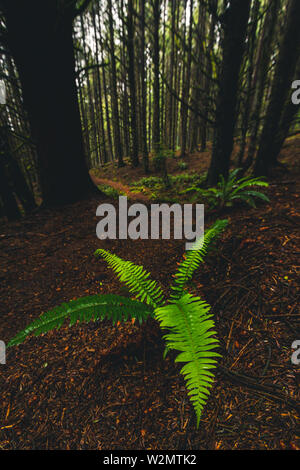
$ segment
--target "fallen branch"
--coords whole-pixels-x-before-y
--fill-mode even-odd
[[[257,380],[251,377],[247,376],[231,371],[225,367],[219,364],[219,369],[224,376],[232,382],[236,382],[248,388],[252,389],[257,393],[272,401],[286,405],[289,408],[295,410],[300,417],[300,403],[293,399],[283,393],[276,391],[272,386],[260,384]]]

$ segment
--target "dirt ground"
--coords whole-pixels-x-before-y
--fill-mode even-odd
[[[240,205],[220,215],[229,219],[229,227],[217,244],[217,250],[209,255],[205,264],[196,273],[191,284],[191,291],[200,295],[212,305],[223,356],[211,394],[201,420],[200,429],[196,430],[193,411],[187,397],[185,386],[171,355],[163,360],[163,342],[157,325],[150,322],[141,327],[131,323],[114,327],[107,323],[64,327],[41,337],[27,339],[23,345],[7,350],[7,366],[0,366],[0,449],[169,449],[300,449],[300,367],[291,363],[292,341],[300,340],[299,283],[299,167],[300,137],[287,142],[281,157],[288,170],[278,169],[273,176],[267,191],[271,204],[260,204],[256,210]],[[44,210],[15,223],[0,222],[0,280],[1,284],[0,339],[7,341],[41,313],[65,301],[98,292],[126,294],[126,290],[102,261],[92,256],[95,249],[102,247],[145,267],[168,293],[170,279],[184,251],[184,241],[151,241],[143,240],[101,241],[96,238],[96,208],[103,200],[100,196],[55,210]],[[198,155],[199,171],[207,167],[207,157]],[[206,220],[208,227],[213,220],[212,216]],[[194,169],[192,161],[192,156],[188,167]],[[131,172],[127,167],[120,172]],[[128,177],[120,175],[121,182]]]

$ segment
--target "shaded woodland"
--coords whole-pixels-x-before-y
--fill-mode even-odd
[[[206,150],[208,142],[214,142],[208,175],[208,185],[216,184],[220,174],[227,178],[234,143],[238,144],[237,166],[244,172],[253,165],[256,175],[267,175],[275,163],[287,134],[297,128],[299,105],[291,105],[292,82],[299,75],[299,3],[279,0],[232,2],[194,0],[188,1],[137,1],[77,2],[33,1],[3,1],[1,12],[1,76],[7,88],[7,105],[1,107],[1,130],[6,159],[5,167],[12,166],[9,188],[2,187],[1,199],[4,212],[13,219],[18,212],[14,199],[21,203],[25,212],[31,210],[38,195],[45,205],[57,205],[79,199],[91,190],[87,170],[113,161],[121,168],[125,161],[134,167],[142,165],[146,175],[149,170],[149,155],[161,157],[162,162],[176,152],[183,161],[187,153]]]
[[[0,340],[16,342],[8,349],[6,366],[0,365],[0,450],[13,449],[173,449],[284,449],[299,450],[300,425],[299,364],[291,363],[292,343],[300,338],[298,249],[299,245],[300,61],[300,0],[42,0],[0,0],[0,123],[0,290],[3,303],[0,314]],[[187,276],[189,295],[178,279],[190,259],[184,252],[184,240],[98,240],[95,233],[97,205],[108,202],[117,207],[119,196],[143,203],[204,203],[207,245],[191,263],[196,273]],[[164,342],[157,320],[166,322],[160,298],[171,294],[171,303],[188,309],[190,299],[204,298],[210,304],[221,354],[207,402],[191,403],[173,351],[164,359]],[[45,312],[54,312],[57,305],[95,296],[107,295],[115,311],[92,317],[95,322],[80,324],[85,314],[74,316],[72,329],[65,325],[38,338],[27,340],[19,332]],[[97,249],[111,268],[124,267],[124,258],[151,271],[160,287],[155,293],[137,289],[130,277],[126,287],[92,255]],[[124,318],[118,313],[122,306],[137,310]],[[147,280],[130,273],[143,289]],[[50,328],[37,326],[38,333],[47,333]],[[137,303],[139,298],[145,301],[144,311]]]

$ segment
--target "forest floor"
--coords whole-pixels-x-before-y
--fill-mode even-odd
[[[0,449],[165,449],[172,450],[195,449],[300,449],[300,367],[291,363],[292,342],[300,339],[300,315],[298,306],[299,234],[300,137],[288,141],[280,156],[288,171],[276,170],[267,192],[272,202],[253,208],[237,206],[218,216],[229,218],[229,226],[205,264],[195,274],[189,290],[200,295],[212,305],[223,356],[210,397],[201,419],[200,428],[196,430],[193,410],[188,400],[183,380],[171,354],[163,361],[163,344],[158,326],[150,322],[140,327],[131,322],[113,327],[109,323],[80,325],[51,332],[43,336],[27,339],[25,343],[7,351],[7,364],[0,366]],[[45,210],[13,223],[0,222],[1,286],[0,339],[7,341],[41,313],[65,301],[89,294],[104,293],[127,293],[104,262],[92,256],[95,250],[102,247],[136,263],[144,265],[168,292],[170,279],[184,251],[184,241],[175,240],[101,241],[96,238],[96,208],[104,200],[98,195],[92,199],[54,210]],[[207,169],[208,159],[198,155],[202,172]],[[195,169],[192,156],[187,158],[189,168]],[[216,216],[211,215],[205,220],[209,226]],[[128,177],[118,179],[124,186]],[[131,173],[127,167],[121,171]],[[110,179],[105,173],[101,178]]]

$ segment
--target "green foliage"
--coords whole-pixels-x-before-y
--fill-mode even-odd
[[[213,316],[208,314],[210,307],[198,297],[194,297],[190,294],[186,294],[177,300],[171,301],[168,305],[156,309],[155,314],[155,318],[159,321],[161,328],[169,330],[164,337],[166,344],[168,350],[173,349],[180,352],[174,362],[186,362],[181,371],[185,379],[188,392],[196,413],[198,428],[203,406],[205,405],[214,376],[210,369],[215,368],[217,361],[214,359],[221,356],[212,350],[218,345],[218,340],[212,336],[217,332],[213,331],[214,323],[210,318]]]
[[[108,185],[102,184],[97,186],[99,187],[98,188],[109,197],[113,199],[118,199],[120,195],[126,195],[126,194]]]
[[[174,185],[180,185],[190,183],[198,184],[201,180],[201,177],[196,173],[180,173],[182,174],[174,175],[170,176],[170,180],[173,186]]]
[[[145,187],[150,189],[159,188],[163,185],[163,181],[161,177],[153,176],[149,177],[144,177],[137,181],[133,183],[132,184],[133,187],[137,187],[137,188],[141,187]]]
[[[176,299],[180,298],[184,293],[184,289],[189,280],[191,280],[194,272],[204,260],[207,251],[213,240],[217,238],[224,230],[228,223],[227,220],[219,220],[201,237],[194,244],[192,249],[187,252],[183,261],[179,265],[177,271],[174,276],[174,283],[172,287],[173,292],[172,297]]]
[[[194,194],[192,198],[193,201],[198,200],[200,195],[201,196],[208,199],[209,204],[213,207],[219,207],[221,208],[232,205],[235,200],[243,201],[252,207],[256,207],[255,203],[255,199],[260,199],[269,203],[269,198],[264,193],[250,188],[254,186],[267,187],[270,185],[260,177],[253,178],[248,176],[238,179],[238,173],[241,169],[236,169],[231,171],[227,180],[221,175],[216,188],[204,189],[194,186],[188,188],[183,192],[193,192]]]
[[[169,179],[170,185],[174,188],[176,192],[182,186],[189,184],[194,184],[196,188],[198,184],[199,185],[204,181],[206,177],[206,173],[200,176],[196,173],[189,173],[185,172],[187,173],[183,173],[176,175],[169,175]],[[156,176],[152,176],[148,177],[144,177],[130,185],[138,190],[142,190],[144,188],[160,191],[164,189],[164,183],[163,178]]]
[[[83,322],[108,319],[114,323],[136,317],[140,323],[150,317],[155,318],[159,323],[162,329],[167,331],[164,337],[166,344],[166,351],[172,350],[179,351],[175,361],[185,363],[181,370],[186,382],[187,390],[196,414],[198,428],[202,411],[210,391],[214,377],[212,369],[216,367],[216,358],[221,356],[213,350],[218,346],[218,341],[215,336],[214,323],[209,312],[210,306],[198,297],[193,296],[184,290],[187,282],[191,280],[193,274],[203,260],[208,248],[212,241],[217,238],[227,225],[227,220],[218,221],[194,244],[193,249],[189,250],[174,276],[174,283],[171,296],[167,301],[164,296],[163,292],[156,282],[150,279],[150,275],[143,267],[122,259],[106,250],[100,249],[96,251],[95,255],[103,257],[107,264],[128,287],[135,299],[110,294],[85,297],[65,303],[45,313],[39,318],[35,320],[9,342],[8,347],[21,343],[31,334],[38,335],[61,327],[68,318],[70,327],[78,321]]]
[[[8,344],[8,347],[16,345],[23,342],[29,334],[39,335],[54,329],[59,329],[69,318],[69,326],[74,325],[77,321],[81,322],[85,322],[107,319],[112,320],[113,324],[119,321],[126,321],[130,318],[136,318],[141,322],[153,313],[153,309],[145,304],[122,296],[108,294],[88,296],[64,303],[45,313],[42,316],[35,320],[22,331],[15,336]]]
[[[135,294],[135,297],[148,304],[155,308],[162,303],[163,293],[161,289],[156,282],[149,279],[150,273],[147,273],[142,266],[138,266],[129,261],[125,261],[117,256],[103,249],[97,249],[94,255],[99,255],[103,257],[109,266],[115,271],[121,282],[123,282],[128,286],[131,293]]]
[[[188,167],[187,163],[183,161],[179,161],[178,164],[178,168],[182,170],[188,169],[186,168]]]
[[[153,160],[153,166],[155,171],[158,172],[162,172],[165,170],[166,166],[166,162],[168,158],[172,158],[174,156],[174,152],[171,150],[166,149],[162,144],[161,145],[160,143],[158,152],[154,155]]]

